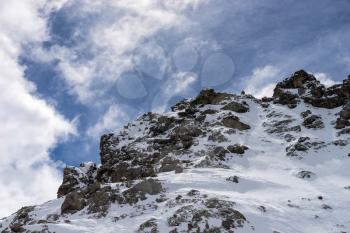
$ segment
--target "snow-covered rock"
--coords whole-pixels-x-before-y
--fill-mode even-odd
[[[163,115],[147,113],[117,132],[112,132],[101,137],[100,150],[101,164],[83,163],[79,168],[67,167],[64,171],[64,180],[58,191],[58,198],[38,206],[25,207],[8,217],[0,220],[0,232],[54,232],[58,233],[75,232],[147,232],[151,233],[212,232],[304,233],[314,232],[321,233],[350,232],[350,177],[350,124],[349,119],[350,77],[341,84],[326,88],[313,76],[303,71],[298,71],[292,76],[277,84],[273,98],[256,99],[252,95],[219,93],[212,90],[203,90],[196,98],[182,101],[172,107],[172,111]]]

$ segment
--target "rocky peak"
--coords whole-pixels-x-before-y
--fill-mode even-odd
[[[286,105],[291,108],[296,107],[301,100],[312,105],[316,107],[329,109],[339,107],[345,104],[350,98],[350,88],[349,79],[343,81],[343,84],[338,84],[327,88],[322,84],[311,74],[309,74],[303,70],[301,70],[296,72],[288,78],[277,84],[274,90],[273,99],[275,103]]]
[[[242,230],[246,232],[303,232],[325,222],[317,231],[342,232],[350,225],[347,219],[342,222],[343,206],[349,204],[347,191],[350,187],[347,175],[348,167],[342,166],[347,161],[350,148],[350,76],[340,84],[327,88],[312,75],[301,69],[275,86],[273,98],[261,100],[245,94],[238,95],[217,92],[212,89],[202,90],[198,96],[177,103],[170,112],[164,114],[146,113],[117,131],[102,135],[100,142],[100,152],[101,164],[83,163],[78,167],[65,167],[62,185],[58,189],[58,199],[39,206],[23,208],[12,216],[0,221],[0,233],[19,232],[140,232],[169,232],[173,233],[198,232],[234,232]],[[335,184],[329,178],[329,174],[335,175],[339,169],[341,177]],[[333,193],[342,198],[342,203],[338,205]],[[317,220],[309,216],[318,216],[322,221]],[[305,220],[300,224],[300,215]],[[275,218],[282,222],[276,224]],[[329,203],[334,204],[332,211]]]
[[[303,70],[298,70],[300,71],[296,71],[293,75],[288,78],[287,78],[281,82],[279,82],[276,86],[276,88],[289,89],[299,88],[303,88],[306,82],[317,82],[318,85],[319,83],[319,81],[311,74],[310,74]]]

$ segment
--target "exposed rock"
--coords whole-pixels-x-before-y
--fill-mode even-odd
[[[284,120],[276,121],[271,124],[272,123],[268,123],[264,122],[263,124],[265,127],[269,127],[266,130],[267,132],[272,134],[274,133],[278,134],[286,132],[299,132],[301,131],[301,127],[299,125],[291,126],[289,125],[295,120],[290,119],[286,119]]]
[[[309,110],[305,110],[307,111],[301,112],[301,116],[304,118],[305,118],[313,113]]]
[[[226,180],[234,183],[239,183],[239,177],[237,176],[229,176],[231,177],[226,178]]]
[[[85,200],[80,192],[72,191],[74,192],[71,192],[67,195],[66,196],[64,202],[62,203],[61,210],[61,214],[73,214],[78,211],[82,210],[86,205],[87,204]]]
[[[106,135],[102,135],[100,139],[100,157],[102,165],[105,164],[111,160],[112,160],[115,155],[115,153],[112,149],[111,151],[111,146],[113,145],[115,146],[119,144],[119,140],[118,137],[115,137],[114,134],[104,134]]]
[[[226,157],[226,154],[229,152],[223,147],[219,146],[217,147],[216,147],[212,150],[209,152],[209,157],[215,160],[219,159],[220,160],[224,161]]]
[[[150,195],[154,195],[158,194],[163,191],[163,189],[161,183],[157,180],[151,178],[142,181],[131,188],[133,191],[138,192],[142,192]]]
[[[215,114],[219,112],[218,110],[210,109],[206,109],[208,110],[203,110],[205,111],[201,112],[201,115],[208,115]]]
[[[118,203],[121,204],[127,204],[131,205],[135,204],[141,200],[143,200],[147,199],[147,198],[146,194],[153,195],[159,194],[159,193],[163,191],[163,188],[160,182],[151,178],[150,179],[144,180],[125,191],[120,195],[116,197]]]
[[[229,103],[222,108],[220,109],[224,110],[228,110],[233,111],[239,113],[245,113],[249,111],[249,107],[243,104],[233,101]]]
[[[159,232],[157,227],[156,220],[157,219],[152,218],[150,219],[145,222],[141,224],[137,232],[140,233],[157,233]]]
[[[197,105],[218,104],[225,100],[231,99],[229,98],[233,96],[233,95],[225,93],[218,93],[216,92],[212,89],[208,89],[200,92],[200,93],[191,103],[191,105]]]
[[[315,175],[316,174],[310,171],[300,171],[299,173],[298,171],[297,177],[301,178],[302,179],[310,179],[314,177]]]
[[[30,223],[33,220],[30,215],[31,212],[34,211],[35,206],[26,206],[28,207],[23,207],[18,211],[15,214],[15,216],[10,223],[8,228],[6,228],[0,233],[9,233],[16,232],[14,233],[20,232],[24,232],[28,231],[24,228],[25,225]],[[0,227],[1,229],[1,225]]]
[[[350,126],[350,102],[349,102],[345,105],[344,105],[342,110],[340,111],[339,116],[336,121],[335,129],[340,129],[344,128],[348,126]]]
[[[350,134],[350,127],[348,128],[343,129],[338,132],[338,136],[345,134]]]
[[[346,105],[345,104],[343,108],[340,112],[340,117],[341,117],[348,120],[350,119],[350,103],[349,101]]]
[[[154,135],[152,136],[156,136],[164,134],[166,131],[175,126],[176,119],[172,117],[163,116],[159,116],[161,117],[158,117],[156,122],[155,123],[155,124],[150,127],[150,132]]]
[[[324,128],[324,123],[322,122],[322,118],[319,116],[315,115],[311,115],[311,116],[306,117],[303,122],[303,126],[305,126],[307,128],[317,129]]]
[[[108,187],[105,187],[92,193],[88,200],[88,213],[96,213],[100,214],[97,216],[104,216],[106,215],[112,199],[112,193],[113,193],[110,186],[106,186]]]
[[[295,107],[296,105],[301,99],[310,104],[316,107],[325,108],[335,108],[343,105],[349,97],[348,98],[349,92],[347,89],[348,85],[348,81],[344,81],[342,85],[335,85],[331,87],[327,88],[318,81],[313,75],[309,74],[303,70],[295,72],[292,76],[277,84],[274,90],[274,102],[280,104],[287,105],[290,107]]]
[[[244,151],[248,149],[248,147],[243,145],[235,144],[236,145],[231,145],[227,147],[227,150],[231,152],[232,153],[240,154],[244,154],[246,152]]]
[[[324,147],[325,143],[321,141],[311,141],[309,137],[300,137],[296,143],[292,144],[286,148],[287,154],[287,156],[299,156],[303,154],[309,150],[311,148],[315,149],[316,150],[321,148]],[[301,151],[302,153],[302,154],[300,153]]]
[[[211,141],[217,142],[219,143],[224,142],[229,140],[221,133],[221,131],[216,130],[214,131],[209,135],[208,140]]]
[[[225,230],[229,232],[233,231],[235,229],[243,227],[246,222],[246,217],[238,211],[231,208],[232,204],[231,202],[223,201],[216,199],[210,199],[202,206],[187,205],[180,208],[176,211],[174,215],[168,218],[168,225],[176,228],[172,231],[179,229],[183,229],[183,226],[189,232],[224,232]],[[208,224],[209,219],[215,219],[217,223],[221,222],[221,225],[216,225]],[[201,222],[206,222],[204,229],[201,230]]]
[[[166,172],[175,171],[177,173],[181,173],[183,170],[183,168],[180,161],[171,157],[166,157],[162,160],[161,164],[161,168],[160,166],[159,172]]]
[[[146,164],[140,166],[137,164],[133,166],[126,162],[120,162],[120,163],[109,168],[110,167],[106,167],[102,166],[99,170],[99,173],[97,177],[98,180],[101,181],[119,182],[123,181],[139,179],[147,177],[155,177],[156,173],[152,165],[150,164],[144,163]]]
[[[342,118],[340,117],[338,118],[337,118],[335,126],[336,129],[342,129],[348,126],[350,126],[350,121]]]
[[[82,163],[79,168],[69,167],[64,168],[63,182],[59,188],[57,194],[58,197],[61,197],[69,193],[89,184],[93,183],[96,175],[96,172],[97,168],[95,163]]]
[[[0,219],[0,233],[18,232],[35,233],[62,232],[61,227],[67,229],[76,227],[81,219],[96,222],[96,229],[106,222],[102,218],[119,223],[107,225],[117,232],[125,230],[124,222],[135,222],[127,230],[146,233],[161,232],[170,227],[166,232],[203,232],[207,233],[236,232],[237,228],[245,227],[244,231],[261,231],[255,217],[265,218],[266,206],[262,199],[252,206],[245,209],[243,199],[239,197],[247,192],[254,193],[257,187],[280,191],[284,186],[276,186],[269,175],[265,176],[263,170],[276,160],[278,174],[290,175],[290,171],[301,167],[310,168],[313,162],[323,163],[329,153],[336,163],[329,163],[330,171],[334,171],[335,166],[348,159],[350,140],[346,134],[350,134],[350,77],[342,83],[327,88],[316,80],[314,76],[303,71],[299,71],[277,85],[272,98],[257,99],[247,94],[237,95],[218,93],[213,90],[204,90],[193,100],[183,100],[172,107],[173,112],[164,114],[146,113],[117,132],[105,134],[101,138],[100,147],[101,165],[85,163],[76,168],[70,167],[65,168],[63,182],[58,191],[58,195],[61,199],[43,204],[43,208],[24,208],[7,219]],[[294,208],[302,217],[309,216],[312,211],[330,211],[325,202],[333,198],[325,188],[322,193],[326,198],[315,198],[320,194],[310,193],[314,198],[295,196],[296,202],[288,201],[288,206]],[[312,180],[318,174],[317,184],[333,185],[323,178],[328,167],[316,166],[314,172],[299,169],[290,179],[299,179]],[[234,189],[238,208],[247,212],[248,220],[237,210],[234,202],[225,200],[227,196],[221,190]],[[328,216],[325,226],[331,226],[337,229],[337,217]],[[246,168],[258,170],[261,178],[244,173]],[[239,158],[233,154],[243,155],[248,148],[247,144],[251,150],[252,158]],[[292,158],[284,157],[279,153],[285,149],[287,156],[296,156]],[[299,182],[290,182],[287,188],[294,187]],[[299,202],[310,201],[311,208]],[[338,206],[334,205],[334,215],[338,214]],[[319,208],[314,208],[312,201],[318,202]],[[329,128],[329,121],[338,130]],[[311,192],[315,182],[309,182]],[[83,229],[87,231],[91,229],[87,224]],[[63,200],[60,213],[58,204]],[[157,218],[147,217],[150,212]],[[269,211],[270,216],[274,217],[274,211]],[[234,113],[242,113],[237,117]],[[298,226],[295,230],[302,231]],[[287,207],[284,211],[289,214]],[[330,109],[323,110],[316,107]],[[240,142],[245,145],[234,144]],[[350,189],[344,184],[346,190]]]
[[[226,127],[239,130],[242,131],[242,130],[246,130],[250,129],[250,126],[244,123],[240,122],[240,119],[236,116],[227,116],[229,117],[225,117],[222,121],[222,124]]]

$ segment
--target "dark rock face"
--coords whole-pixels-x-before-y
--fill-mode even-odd
[[[113,199],[112,198],[113,193],[110,187],[108,186],[94,192],[90,193],[90,196],[87,202],[88,206],[88,213],[99,213],[101,217],[106,215],[111,203]]]
[[[350,127],[346,128],[345,128],[341,130],[338,132],[338,136],[341,135],[346,134],[350,134]]]
[[[327,88],[318,81],[313,75],[309,74],[303,70],[299,71],[295,72],[292,76],[277,84],[274,90],[274,102],[280,104],[287,105],[293,109],[300,100],[304,100],[306,104],[307,103],[320,108],[335,108],[344,105],[349,98],[349,90],[348,90],[350,83],[349,79],[344,81],[343,84],[335,85],[331,87]]]
[[[101,166],[101,167],[98,172],[99,172],[97,178],[99,181],[103,181],[108,182],[106,181],[115,182],[119,182],[123,181],[139,179],[147,177],[155,177],[156,173],[153,167],[150,162],[145,162],[142,167],[137,165],[136,163],[133,167],[133,165],[123,161],[117,164],[116,164],[111,167]]]
[[[66,197],[61,207],[61,213],[64,214],[73,214],[78,211],[83,209],[86,205],[86,203],[84,199],[83,200],[83,195],[79,192],[74,191],[74,192],[69,193]]]
[[[243,104],[233,101],[234,102],[231,102],[223,107],[222,110],[228,110],[233,111],[239,113],[245,113],[249,111],[249,107]]]
[[[348,126],[350,126],[350,101],[349,101],[342,107],[344,108],[340,111],[339,116],[336,121],[335,129],[342,129]]]
[[[317,81],[315,77],[314,76],[309,74],[305,71],[304,70],[300,70],[296,72],[291,76],[291,77],[277,84],[276,88],[291,89],[297,88],[301,88],[306,84],[304,83]]]
[[[324,128],[324,122],[323,124],[322,119],[320,116],[314,115],[310,115],[312,116],[309,116],[305,118],[304,117],[303,126],[305,126],[306,128],[310,128],[317,129]]]
[[[135,185],[132,189],[133,191],[138,192],[142,192],[150,195],[154,195],[158,194],[162,191],[162,187],[161,183],[157,180],[151,178],[146,180],[145,180]]]
[[[340,112],[340,117],[344,119],[349,120],[350,118],[350,100],[346,105],[345,104],[343,108]]]
[[[35,206],[27,206],[29,207],[24,207],[17,211],[15,216],[9,225],[9,227],[3,230],[2,233],[9,233],[16,232],[14,233],[21,232],[27,232],[27,231],[23,226],[29,223],[32,219],[30,215],[31,212],[34,211]]]
[[[59,188],[57,194],[58,198],[63,196],[71,192],[76,190],[80,187],[79,184],[87,185],[93,183],[96,175],[97,168],[95,163],[82,163],[79,168],[70,167],[66,167],[64,170],[63,182],[61,186]]]
[[[209,135],[208,140],[210,141],[217,142],[221,143],[219,142],[224,142],[228,140],[220,131],[214,131]]]
[[[240,122],[240,119],[236,116],[227,116],[229,117],[225,117],[222,121],[222,124],[226,127],[239,130],[242,131],[242,130],[246,130],[250,129],[250,126],[244,123]]]
[[[313,178],[316,174],[310,171],[300,171],[299,173],[298,171],[297,177],[301,178],[302,179],[309,179]]]
[[[309,137],[300,137],[297,142],[296,142],[292,144],[286,148],[287,156],[300,156],[305,152],[312,148],[317,150],[318,149],[322,148],[324,146],[324,142],[320,141],[311,141]]]
[[[191,103],[191,105],[197,105],[218,104],[224,100],[228,100],[233,95],[225,93],[218,93],[216,92],[212,89],[208,89],[200,92],[200,93]]]
[[[140,225],[138,230],[137,233],[159,233],[156,221],[156,219],[152,218],[148,220]]]
[[[291,126],[291,122],[292,123],[295,121],[291,119],[286,119],[284,120],[276,121],[272,123],[268,123],[264,122],[263,126],[267,127],[266,131],[269,133],[274,134],[281,134],[281,133],[294,131],[295,132],[299,132],[301,131],[301,127],[299,125],[295,125]]]
[[[244,151],[248,149],[248,147],[243,145],[235,144],[236,145],[231,145],[227,147],[227,150],[231,152],[232,153],[240,154],[244,154],[246,152]]]
[[[235,229],[243,227],[244,223],[247,221],[244,215],[238,211],[232,208],[236,203],[212,198],[207,200],[199,205],[194,205],[190,204],[182,207],[177,210],[174,215],[168,218],[168,225],[175,228],[170,232],[177,232],[178,228],[182,229],[185,228],[189,232],[225,232],[223,231],[233,232]],[[211,227],[208,223],[209,219],[216,219],[217,221],[221,221],[221,226]],[[204,229],[200,227],[202,222],[206,223]]]
[[[147,199],[146,194],[151,195],[156,195],[162,192],[163,188],[161,184],[158,180],[150,178],[142,181],[122,193],[122,195],[118,195],[117,200],[118,204],[130,204],[128,205],[136,204],[138,201]]]
[[[161,165],[160,169],[159,167],[159,172],[166,172],[175,171],[175,173],[181,173],[183,170],[182,164],[181,164],[180,160],[172,158],[173,157],[166,157],[162,160]]]

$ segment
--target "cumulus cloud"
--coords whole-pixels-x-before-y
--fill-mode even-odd
[[[39,43],[47,38],[46,27],[46,21],[41,14],[47,13],[59,6],[57,2],[53,5],[45,1],[28,1],[5,1],[0,2],[0,87],[0,120],[2,124],[0,131],[0,190],[0,216],[5,216],[25,205],[36,204],[55,197],[58,185],[61,181],[61,175],[57,168],[58,164],[53,162],[49,156],[49,151],[59,140],[63,140],[76,131],[73,124],[68,121],[51,106],[42,99],[37,97],[35,85],[25,79],[24,74],[25,68],[19,64],[18,59],[25,45]]]
[[[336,84],[338,83],[327,74],[323,73],[315,73],[314,76],[323,84],[327,87],[329,87]]]
[[[274,66],[268,65],[266,66],[257,68],[253,70],[253,73],[251,77],[247,77],[245,83],[246,81],[246,85],[244,89],[247,93],[251,94],[258,98],[267,97],[271,97],[273,93],[273,90],[276,84],[276,81],[279,81],[281,78],[281,74],[280,70],[276,67]]]

